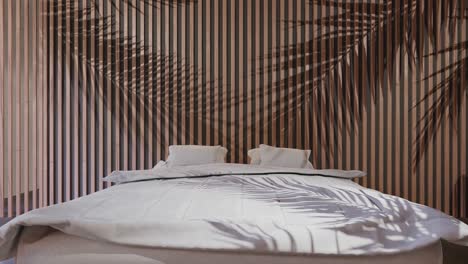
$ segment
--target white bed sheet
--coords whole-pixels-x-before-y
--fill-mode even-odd
[[[224,252],[204,250],[164,249],[157,248],[131,247],[95,241],[65,234],[59,231],[55,231],[32,241],[30,236],[28,240],[21,239],[16,264],[81,264],[85,263],[104,264],[205,264],[285,264],[337,264],[399,264],[403,263],[422,264],[442,264],[443,257],[440,242],[417,250],[403,253],[380,256],[330,256],[310,255],[306,256],[283,254],[264,254]]]
[[[275,174],[257,166],[238,166],[224,164],[203,167],[178,169],[174,174],[196,176],[212,175],[210,177],[163,180],[153,180],[121,184],[76,200],[33,211],[16,218],[0,229],[0,260],[14,255],[19,235],[50,227],[70,235],[100,242],[139,247],[186,250],[205,250],[236,253],[312,255],[325,254],[332,256],[371,256],[400,253],[422,248],[437,242],[442,238],[464,245],[468,245],[468,226],[454,218],[428,207],[362,187],[350,180],[329,177],[294,174],[283,171]],[[213,171],[222,172],[223,176],[213,176]],[[240,175],[229,175],[228,171],[234,171]],[[162,175],[156,169],[155,176]]]

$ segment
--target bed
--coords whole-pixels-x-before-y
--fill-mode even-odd
[[[468,245],[468,226],[454,218],[431,208],[360,186],[349,179],[362,175],[357,171],[297,169],[236,164],[208,164],[130,172],[115,172],[106,179],[119,184],[99,192],[68,202],[32,211],[14,219],[0,229],[0,258],[16,257],[18,263],[240,263],[402,263],[442,263],[441,238],[462,245]]]

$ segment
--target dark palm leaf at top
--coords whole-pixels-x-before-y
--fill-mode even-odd
[[[260,72],[264,73],[268,71],[285,72],[285,77],[274,83],[275,88],[296,90],[305,89],[311,106],[326,105],[330,98],[336,98],[334,107],[327,107],[325,115],[316,108],[310,112],[318,127],[325,128],[330,121],[328,117],[342,111],[342,121],[333,121],[335,138],[339,137],[362,120],[362,111],[370,111],[371,102],[376,103],[381,94],[385,95],[395,87],[406,74],[407,70],[413,72],[421,68],[426,56],[444,56],[448,51],[466,55],[466,40],[460,39],[450,47],[446,47],[441,36],[455,38],[467,14],[467,1],[462,0],[436,1],[352,1],[312,0],[308,2],[314,17],[305,20],[285,21],[286,24],[306,28],[314,33],[305,42],[281,47],[269,54],[268,58],[280,58],[278,62]],[[462,106],[461,95],[466,92],[468,83],[462,80],[467,74],[467,57],[457,57],[456,61],[425,77],[422,81],[444,72],[445,77],[424,97],[423,102],[435,93],[440,91],[438,98],[430,107],[418,124],[423,128],[414,142],[413,169],[427,149],[427,138],[434,138],[440,126],[440,122],[446,118],[457,118]],[[321,144],[325,152],[332,153],[332,147],[327,140]],[[296,82],[304,76],[305,82]],[[339,125],[344,121],[344,128]]]
[[[101,80],[111,85],[114,91],[119,91],[124,102],[132,109],[137,108],[139,104],[144,105],[147,115],[157,119],[157,111],[161,106],[166,108],[175,107],[183,107],[181,100],[174,100],[174,104],[170,105],[168,98],[173,98],[176,89],[185,91],[192,99],[194,91],[193,86],[202,74],[201,70],[195,68],[175,53],[157,51],[151,44],[146,44],[144,40],[139,40],[134,36],[128,35],[123,27],[129,27],[123,23],[124,17],[122,9],[134,10],[144,16],[144,7],[159,8],[166,5],[172,8],[176,5],[193,2],[197,0],[183,1],[161,0],[145,0],[138,3],[130,0],[119,1],[115,0],[104,0],[108,8],[114,8],[120,21],[114,16],[105,14],[102,1],[92,0],[79,9],[75,1],[60,1],[46,0],[45,7],[50,6],[49,10],[43,10],[42,14],[49,19],[59,15],[68,19],[73,19],[74,23],[81,24],[83,29],[79,32],[65,25],[55,27],[57,36],[61,36],[62,44],[68,46],[74,63],[79,66],[81,72],[91,84],[86,87],[88,94],[90,86],[94,87],[96,93],[105,103],[111,100],[105,97],[112,95],[106,93],[105,88],[101,84],[93,85]],[[121,114],[124,118],[123,128],[127,126],[126,122],[129,118],[135,119],[135,111],[126,112],[122,106],[117,114],[111,111],[114,115]],[[108,59],[103,56],[93,56],[86,48],[86,43],[90,43],[92,49],[101,53],[108,53]],[[153,109],[149,109],[149,105],[145,102],[152,101],[160,107]],[[78,41],[85,43],[85,47],[79,50]],[[81,90],[86,80],[80,79],[79,86]],[[213,82],[207,82],[204,86],[210,86]],[[110,109],[112,104],[106,104]],[[70,65],[61,65],[68,68]],[[73,38],[74,42],[69,41]]]

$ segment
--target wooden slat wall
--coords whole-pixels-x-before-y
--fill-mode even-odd
[[[20,1],[1,1],[0,6],[0,153],[0,196],[2,200],[0,207],[0,217],[11,217],[45,205],[41,197],[44,167],[47,161],[44,157],[45,136],[43,122],[44,112],[44,86],[42,82],[44,80],[42,63],[43,59],[42,45],[43,37],[40,33],[42,28],[42,17],[39,12],[42,2],[22,0]]]
[[[445,48],[467,40],[468,33],[466,4],[463,0],[435,1],[281,0],[193,0],[189,1],[173,0],[68,0],[9,1],[0,4],[0,84],[0,115],[2,122],[0,133],[0,170],[2,174],[0,191],[6,202],[1,204],[1,214],[12,216],[34,208],[62,202],[106,188],[100,179],[112,170],[150,168],[166,156],[170,144],[220,144],[229,148],[228,162],[247,162],[246,151],[262,143],[280,146],[312,149],[312,163],[319,168],[363,169],[369,176],[357,181],[365,186],[435,207],[455,216],[467,216],[467,113],[466,62],[457,70],[447,70],[430,79],[431,74],[468,56],[466,46],[441,52]],[[431,112],[432,105],[442,100],[447,106],[436,123],[427,117],[438,117],[438,112]],[[459,78],[444,88],[431,92],[437,84],[450,77],[452,73]],[[399,42],[412,38],[411,50],[405,49]],[[435,133],[425,136],[426,127]],[[419,63],[414,63],[408,58],[413,55]],[[17,199],[23,192],[25,199]]]

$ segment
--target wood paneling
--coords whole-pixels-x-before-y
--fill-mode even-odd
[[[311,148],[313,165],[319,168],[361,169],[368,172],[368,177],[357,180],[362,185],[435,207],[453,215],[467,216],[467,134],[467,6],[464,0],[437,1],[267,0],[192,0],[188,1],[166,0],[53,0],[29,1],[3,1],[0,7],[0,84],[0,115],[2,122],[0,145],[1,195],[6,198],[2,212],[10,216],[38,207],[62,202],[106,188],[100,179],[114,169],[150,168],[166,157],[169,144],[221,144],[229,148],[228,162],[247,162],[246,151],[262,143],[286,147]]]
[[[44,138],[42,118],[44,113],[43,90],[43,68],[41,64],[43,59],[41,27],[42,17],[39,11],[43,3],[38,1],[1,1],[0,6],[0,152],[0,196],[2,200],[0,207],[0,217],[11,217],[29,210],[44,206],[43,200],[39,199],[42,188],[42,168],[48,162],[44,158]]]

